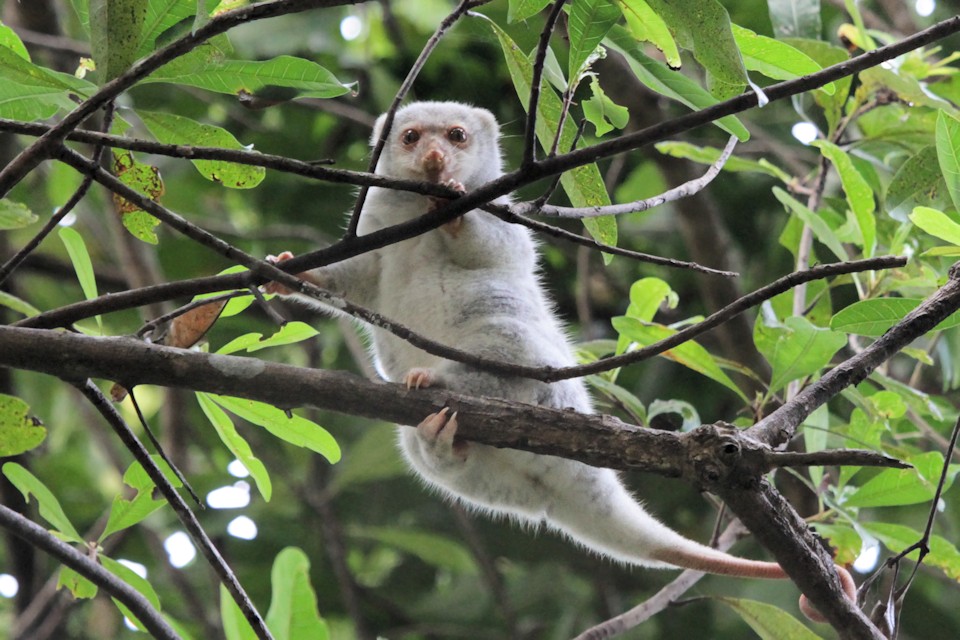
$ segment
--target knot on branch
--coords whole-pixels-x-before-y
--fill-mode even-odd
[[[688,468],[685,474],[694,479],[702,489],[714,492],[720,487],[746,489],[756,489],[761,477],[767,470],[764,461],[764,455],[768,447],[750,438],[741,430],[727,423],[720,422],[712,424],[705,424],[685,436],[685,444]]]

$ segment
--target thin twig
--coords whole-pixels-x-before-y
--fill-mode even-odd
[[[654,197],[623,204],[579,208],[544,205],[537,201],[526,203],[519,203],[509,206],[512,212],[518,215],[536,214],[554,217],[583,219],[611,215],[621,215],[645,211],[660,205],[694,195],[705,188],[720,172],[736,146],[737,138],[732,135],[719,157],[702,176],[696,178]]]
[[[536,144],[536,129],[543,71],[549,42],[566,0],[555,0],[541,32],[532,67],[532,77],[527,108],[527,115],[524,134],[523,155],[521,163],[521,169],[527,167],[536,162],[535,148]],[[556,130],[558,139],[563,126],[562,118]]]
[[[455,9],[440,24],[424,46],[410,70],[402,83],[385,115],[383,124],[378,138],[371,153],[371,159],[368,166],[369,174],[374,172],[391,131],[395,114],[425,64],[447,30],[470,9],[490,0],[461,0]],[[364,186],[359,192],[347,226],[346,237],[355,237],[360,217],[368,192],[368,187]]]
[[[143,468],[172,508],[194,542],[199,548],[233,598],[257,636],[261,640],[272,640],[272,636],[263,619],[240,584],[232,570],[203,529],[193,512],[153,460],[142,444],[110,402],[93,382],[88,379],[83,381],[66,380],[83,394],[108,422],[122,442]]]
[[[161,640],[179,640],[180,636],[170,626],[163,617],[141,593],[97,563],[68,544],[58,539],[48,531],[4,505],[0,505],[0,525],[10,532],[49,554],[98,586],[122,603],[134,614],[154,638]]]

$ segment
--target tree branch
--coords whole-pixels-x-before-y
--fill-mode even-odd
[[[137,618],[154,638],[162,640],[180,640],[180,636],[169,625],[163,617],[141,593],[107,570],[66,543],[60,540],[43,528],[3,505],[0,505],[0,526],[54,557],[92,582],[125,605]]]

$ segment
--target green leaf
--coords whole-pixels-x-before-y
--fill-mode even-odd
[[[0,201],[0,230],[7,230],[21,228],[36,222],[39,217],[35,214],[24,204],[10,200],[3,197]]]
[[[818,140],[811,144],[820,149],[823,154],[837,169],[848,203],[856,221],[859,232],[864,254],[867,258],[873,255],[876,242],[876,221],[874,215],[875,206],[872,189],[865,179],[855,167],[849,156],[835,144],[824,140]]]
[[[852,80],[850,76],[834,81],[836,90],[832,96],[819,89],[813,91],[813,97],[815,101],[823,110],[828,123],[828,132],[833,133],[844,115],[844,106],[847,100]],[[823,68],[849,60],[850,55],[846,50],[818,39],[796,38],[790,38],[783,41],[809,56]],[[802,109],[798,109],[800,115],[811,120],[817,116],[804,114]],[[800,106],[803,102],[795,99],[794,104]]]
[[[147,3],[142,0],[89,0],[89,16],[93,56],[97,64],[97,70],[103,84],[115,78],[128,69],[135,60],[147,12]]]
[[[847,338],[844,334],[815,326],[805,318],[798,316],[786,318],[783,326],[771,327],[760,321],[755,325],[754,338],[757,348],[772,366],[772,376],[769,391],[774,392],[786,386],[789,382],[815,374],[828,365],[835,353],[845,346]]]
[[[820,12],[820,0],[768,0],[767,5],[771,22],[773,26],[775,35],[779,38],[790,38],[795,37],[812,39],[816,40],[820,39],[822,30]]]
[[[88,81],[77,78],[69,74],[49,70],[32,63],[10,48],[0,47],[0,79],[8,80],[28,87],[41,87],[61,91],[65,96],[70,92],[74,92],[84,98],[89,97],[96,90],[96,86]]]
[[[310,420],[293,414],[289,416],[283,411],[267,404],[245,399],[216,395],[208,395],[210,399],[223,408],[252,423],[263,427],[277,437],[298,446],[307,448],[326,457],[332,463],[339,461],[341,454],[340,449],[335,439],[323,428]]]
[[[568,20],[569,49],[568,72],[571,81],[577,79],[583,71],[583,67],[612,26],[618,21],[621,15],[620,10],[608,0],[579,0],[571,5]]]
[[[941,212],[931,208],[922,206],[914,208],[908,219],[914,224],[930,234],[954,245],[960,245],[960,225],[953,221],[948,216]]]
[[[224,634],[227,640],[258,640],[258,636],[255,633],[241,610],[225,587],[221,583],[220,588],[220,613]]]
[[[219,93],[241,96],[273,95],[277,89],[291,89],[292,91],[281,91],[284,99],[305,98],[330,98],[347,94],[353,89],[353,85],[341,83],[329,70],[309,60],[288,56],[280,56],[266,61],[251,61],[233,60],[211,61],[201,66],[165,65],[143,80],[142,83],[173,83],[191,86]]]
[[[17,120],[32,122],[48,119],[60,111],[68,111],[75,107],[75,103],[71,100],[67,91],[48,87],[24,85],[13,81],[6,80],[0,83],[0,117]]]
[[[670,27],[682,46],[691,50],[695,58],[709,73],[713,86],[711,93],[718,98],[725,99],[739,94],[747,83],[747,74],[731,28],[729,16],[725,8],[715,0],[647,0],[648,4],[659,14]]]
[[[24,498],[28,503],[31,494],[35,496],[39,507],[39,515],[55,528],[55,533],[63,540],[84,544],[84,540],[69,520],[55,496],[41,481],[23,466],[14,462],[8,462],[3,465],[2,470],[4,474],[10,481],[23,494]]]
[[[125,498],[123,494],[117,495],[114,499],[109,515],[107,524],[99,537],[98,542],[105,540],[110,534],[130,527],[140,522],[152,513],[166,504],[166,500],[155,498],[155,484],[139,462],[133,462],[123,475],[123,482],[137,492],[132,499]],[[183,484],[167,463],[157,456],[150,456],[160,468],[167,480],[175,487],[179,487]]]
[[[137,57],[142,57],[190,32],[198,6],[196,0],[151,0],[147,5],[147,14],[141,34],[139,45],[137,52]]]
[[[40,310],[29,303],[4,291],[0,291],[0,306],[4,306],[24,315],[30,317],[40,314]]]
[[[47,432],[40,422],[28,415],[29,405],[20,398],[0,393],[0,457],[14,456],[36,448],[45,440]]]
[[[704,348],[694,341],[688,341],[679,346],[664,352],[659,356],[672,360],[697,372],[721,384],[734,392],[745,402],[750,402],[742,391],[722,370],[713,356]],[[649,345],[678,333],[677,331],[659,324],[646,324],[634,318],[620,316],[612,319],[613,326],[622,336],[642,346]]]
[[[549,4],[551,0],[510,0],[508,4],[508,22],[511,23],[525,20],[540,12]]]
[[[407,528],[352,527],[348,532],[351,537],[373,540],[416,556],[428,564],[458,573],[476,574],[477,568],[472,555],[462,545],[447,538],[431,532],[419,531]]]
[[[649,42],[662,52],[669,66],[675,69],[681,67],[681,59],[677,45],[668,27],[661,17],[651,9],[645,0],[616,0],[626,20],[627,27],[636,40],[640,42]]]
[[[832,329],[864,336],[877,337],[881,335],[901,320],[924,301],[919,298],[877,298],[856,302],[837,313],[832,319],[830,325]],[[943,330],[960,325],[960,310],[949,316],[936,326],[936,330]]]
[[[681,158],[708,165],[713,165],[720,157],[722,150],[714,147],[699,147],[690,143],[673,141],[666,141],[655,144],[655,148],[661,153],[672,157]],[[785,183],[789,183],[793,178],[787,173],[763,158],[757,161],[747,159],[732,155],[725,162],[722,170],[732,172],[749,172],[762,173],[778,179]]]
[[[822,218],[779,187],[774,187],[773,192],[775,196],[788,210],[799,218],[802,222],[810,227],[817,239],[825,245],[842,261],[846,261],[848,256],[836,234]]]
[[[637,44],[633,36],[624,27],[614,26],[604,41],[605,45],[623,55],[639,81],[655,92],[677,101],[694,110],[699,110],[710,106],[719,102],[716,98],[694,81],[679,73],[670,69],[662,63],[647,56]],[[735,136],[742,142],[749,140],[750,134],[735,116],[727,116],[712,122],[728,133]]]
[[[90,599],[96,596],[98,592],[98,587],[93,583],[66,565],[61,565],[58,577],[57,589],[65,588],[69,590],[75,599]]]
[[[71,227],[61,227],[58,232],[70,258],[82,290],[87,300],[96,298],[98,294],[97,286],[91,259],[81,235]],[[96,319],[102,334],[103,330],[101,317],[97,315]]]
[[[741,617],[762,640],[820,640],[818,636],[811,631],[802,623],[779,607],[761,602],[745,599],[721,597],[713,598],[727,605]]]
[[[318,331],[308,324],[294,320],[284,325],[270,337],[265,339],[258,333],[251,333],[240,336],[217,350],[218,354],[228,354],[243,350],[251,352],[270,347],[292,344],[317,336]]]
[[[158,201],[164,192],[164,186],[158,167],[140,163],[130,151],[114,149],[114,173],[124,184],[152,200]],[[141,209],[135,203],[115,195],[114,201],[117,205],[124,226],[134,237],[151,244],[158,244],[158,239],[154,230],[160,221]]]
[[[157,611],[161,611],[161,604],[158,596],[149,581],[139,575],[127,566],[120,562],[101,554],[98,558],[100,562],[105,568],[139,592]],[[146,630],[140,622],[129,609],[114,597],[113,601],[120,611],[142,631]]]
[[[936,126],[936,145],[940,167],[955,209],[960,210],[960,121],[941,110],[938,114]]]
[[[927,502],[934,497],[939,474],[942,470],[943,458],[940,453],[935,451],[911,456],[906,460],[916,468],[910,469],[886,469],[880,472],[844,500],[843,505],[851,507],[874,507],[906,505]],[[951,470],[948,475],[947,486],[951,484],[954,477],[960,469],[960,465],[951,465]]]
[[[263,463],[253,454],[248,442],[237,432],[233,423],[225,412],[216,405],[209,395],[197,391],[196,398],[202,410],[225,446],[243,465],[254,480],[260,493],[266,501],[270,501],[272,494],[272,484],[267,470]]]
[[[562,174],[561,183],[573,207],[593,207],[610,205],[610,200],[596,163],[573,169]],[[514,87],[521,101],[527,108],[532,79],[532,64],[507,34],[493,21],[487,20],[500,42]],[[550,148],[559,125],[562,106],[560,100],[545,82],[541,89],[536,126],[536,134],[543,148]],[[606,244],[615,245],[617,238],[617,222],[612,216],[585,218],[583,224],[595,239]],[[562,128],[559,147],[561,151],[571,150],[576,134],[576,126],[567,117]]]
[[[11,51],[25,60],[30,61],[29,53],[22,41],[13,29],[0,23],[0,47],[10,49]]]
[[[305,553],[298,548],[289,547],[282,550],[275,559],[271,573],[272,592],[270,605],[266,618],[267,625],[276,640],[296,640],[308,638],[312,640],[327,640],[329,633],[326,624],[318,612],[316,595],[310,581],[309,571],[310,563]]]
[[[605,94],[595,78],[591,78],[592,97],[582,102],[584,114],[588,121],[594,125],[598,137],[603,136],[614,128],[623,129],[629,121],[629,112],[626,108],[616,104]]]
[[[893,211],[902,205],[918,200],[922,196],[926,196],[926,201],[919,203],[924,204],[932,200],[944,184],[943,174],[940,168],[937,148],[933,145],[927,145],[909,157],[897,170],[887,187],[885,199],[885,208],[889,211]]]
[[[743,58],[743,62],[747,69],[758,72],[772,79],[787,80],[815,73],[823,68],[806,54],[784,42],[760,35],[748,29],[732,24],[732,31]],[[835,93],[836,88],[833,83],[829,83],[820,88],[829,95]]]
[[[246,148],[229,132],[219,127],[199,123],[191,119],[172,114],[157,112],[138,110],[138,114],[152,134],[162,143],[216,147],[228,149],[241,150]],[[266,173],[266,168],[214,160],[192,160],[193,164],[199,173],[209,180],[230,188],[245,189],[255,187],[261,183]]]
[[[900,553],[922,539],[922,534],[918,531],[905,526],[891,523],[871,522],[863,525],[866,530],[877,538],[893,553]],[[929,541],[930,552],[924,559],[924,563],[942,569],[949,578],[956,581],[960,581],[960,552],[952,542],[938,535],[932,535]],[[908,554],[908,558],[917,559],[918,549]]]
[[[648,277],[635,281],[631,286],[629,294],[630,303],[625,315],[646,323],[652,322],[656,313],[665,302],[669,308],[675,308],[678,303],[678,297],[667,282],[661,279],[653,277]]]

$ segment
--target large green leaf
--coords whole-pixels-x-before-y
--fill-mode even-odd
[[[869,299],[853,303],[839,312],[831,319],[830,325],[833,330],[873,337],[880,336],[901,320],[924,301],[919,298],[890,297]],[[935,330],[943,330],[960,325],[960,310],[950,315],[937,326]]]
[[[244,350],[251,352],[271,347],[293,344],[313,337],[318,334],[317,330],[306,323],[296,321],[287,323],[267,339],[261,333],[253,333],[245,334],[236,338],[216,351],[220,354],[229,354]]]
[[[936,145],[940,167],[955,209],[960,210],[960,121],[941,110],[938,114],[936,129]]]
[[[66,249],[81,287],[86,299],[90,300],[98,297],[98,290],[91,259],[82,236],[74,229],[70,227],[60,227],[58,234]],[[95,317],[102,334],[102,321],[99,315]]]
[[[298,640],[302,639],[325,640],[330,636],[326,624],[318,612],[316,594],[310,582],[310,562],[306,554],[299,548],[289,547],[282,550],[275,558],[271,573],[271,583],[272,591],[270,605],[265,620],[275,640]]]
[[[639,81],[655,92],[677,101],[694,110],[702,109],[716,104],[719,100],[691,79],[646,55],[628,30],[620,26],[613,26],[603,43],[623,55]],[[742,142],[749,140],[750,134],[735,116],[725,116],[712,123],[728,133],[735,136]]]
[[[196,397],[203,411],[223,443],[251,475],[265,501],[270,501],[272,494],[272,485],[268,471],[261,461],[254,455],[248,443],[237,431],[229,417],[211,398],[208,394],[197,392]]]
[[[741,617],[757,634],[762,640],[818,640],[819,636],[812,632],[802,623],[779,607],[758,601],[737,598],[717,597],[715,599],[727,605]]]
[[[960,246],[960,225],[945,214],[932,208],[920,206],[915,208],[909,217],[911,222],[928,233],[952,244]]]
[[[662,52],[668,65],[673,68],[680,68],[681,60],[677,44],[665,22],[649,5],[645,0],[616,0],[626,20],[627,26],[631,34],[640,42],[650,42]]]
[[[508,22],[512,22],[523,21],[537,14],[549,4],[551,0],[509,0],[508,7]]]
[[[775,35],[779,38],[790,38],[795,37],[812,39],[816,40],[820,38],[822,29],[820,13],[820,0],[767,0],[767,5],[771,22],[773,26]]]
[[[772,79],[787,80],[814,73],[823,69],[820,65],[806,54],[787,43],[764,36],[734,24],[731,29],[747,69],[758,72]],[[829,83],[820,88],[831,96],[835,91],[834,83]]]
[[[897,170],[893,176],[887,188],[885,198],[885,207],[890,213],[902,205],[914,202],[918,204],[928,204],[936,198],[938,191],[942,192],[944,185],[943,173],[940,168],[937,149],[934,145],[927,145],[908,158]]]
[[[587,61],[611,27],[619,20],[621,14],[618,8],[608,0],[579,0],[571,5],[568,20],[569,50],[568,73],[571,81],[578,77]]]
[[[848,204],[853,214],[858,228],[864,255],[868,257],[873,255],[876,242],[876,220],[874,216],[875,204],[872,190],[870,186],[854,165],[850,157],[840,147],[826,140],[819,140],[811,143],[820,149],[824,156],[831,161],[839,174]]]
[[[747,74],[736,42],[732,32],[729,16],[725,8],[715,0],[647,0],[648,4],[662,17],[683,47],[690,49],[698,62],[709,72],[712,86],[711,93],[719,99],[726,99],[739,94],[747,83]]]
[[[208,397],[223,408],[252,423],[263,427],[277,437],[298,446],[307,448],[326,457],[333,464],[341,458],[340,448],[333,436],[322,427],[307,419],[293,414],[289,414],[268,404],[229,396],[209,395]]]
[[[200,123],[188,118],[167,113],[138,110],[138,114],[152,134],[162,143],[198,146],[208,146],[238,150],[247,149],[231,133],[217,126]],[[192,160],[194,167],[207,179],[230,188],[246,189],[256,187],[264,179],[266,168],[215,160]]]
[[[774,392],[786,386],[789,382],[815,374],[828,365],[834,354],[846,344],[846,338],[844,334],[815,326],[805,318],[798,316],[786,318],[784,325],[773,327],[758,321],[755,327],[754,338],[757,348],[771,365],[773,371],[769,391]]]
[[[943,455],[935,451],[911,456],[906,460],[915,468],[907,469],[884,469],[843,500],[843,505],[850,507],[877,507],[907,505],[927,502],[934,497],[938,480],[943,467]],[[944,489],[950,486],[956,474],[960,469],[960,465],[951,465]]]
[[[596,163],[573,169],[562,174],[561,183],[573,207],[594,207],[610,205],[610,200]],[[491,20],[490,25],[499,40],[514,87],[521,101],[527,108],[532,80],[532,63],[507,34]],[[544,82],[541,91],[536,122],[536,135],[543,147],[549,149],[559,128],[562,105],[560,100],[549,85]],[[617,240],[617,220],[609,217],[583,218],[583,224],[595,239],[606,244],[615,245]],[[561,130],[559,147],[561,151],[570,150],[576,137],[576,126],[567,117]]]
[[[318,64],[306,59],[283,55],[266,61],[212,60],[201,66],[165,65],[142,81],[146,83],[172,83],[192,86],[211,91],[238,96],[258,96],[289,100],[296,98],[330,98],[343,95],[352,91],[352,85],[341,83],[330,71]]]
[[[113,79],[128,69],[136,57],[147,12],[147,3],[142,0],[89,0],[89,16],[93,56],[97,64],[97,71],[102,84]]]
[[[77,531],[63,510],[59,502],[52,492],[35,476],[23,466],[14,462],[6,462],[2,468],[3,473],[8,479],[23,495],[25,500],[29,501],[30,495],[34,495],[39,506],[39,515],[54,527],[57,535],[61,538],[70,542],[81,543],[85,542],[83,538]]]

